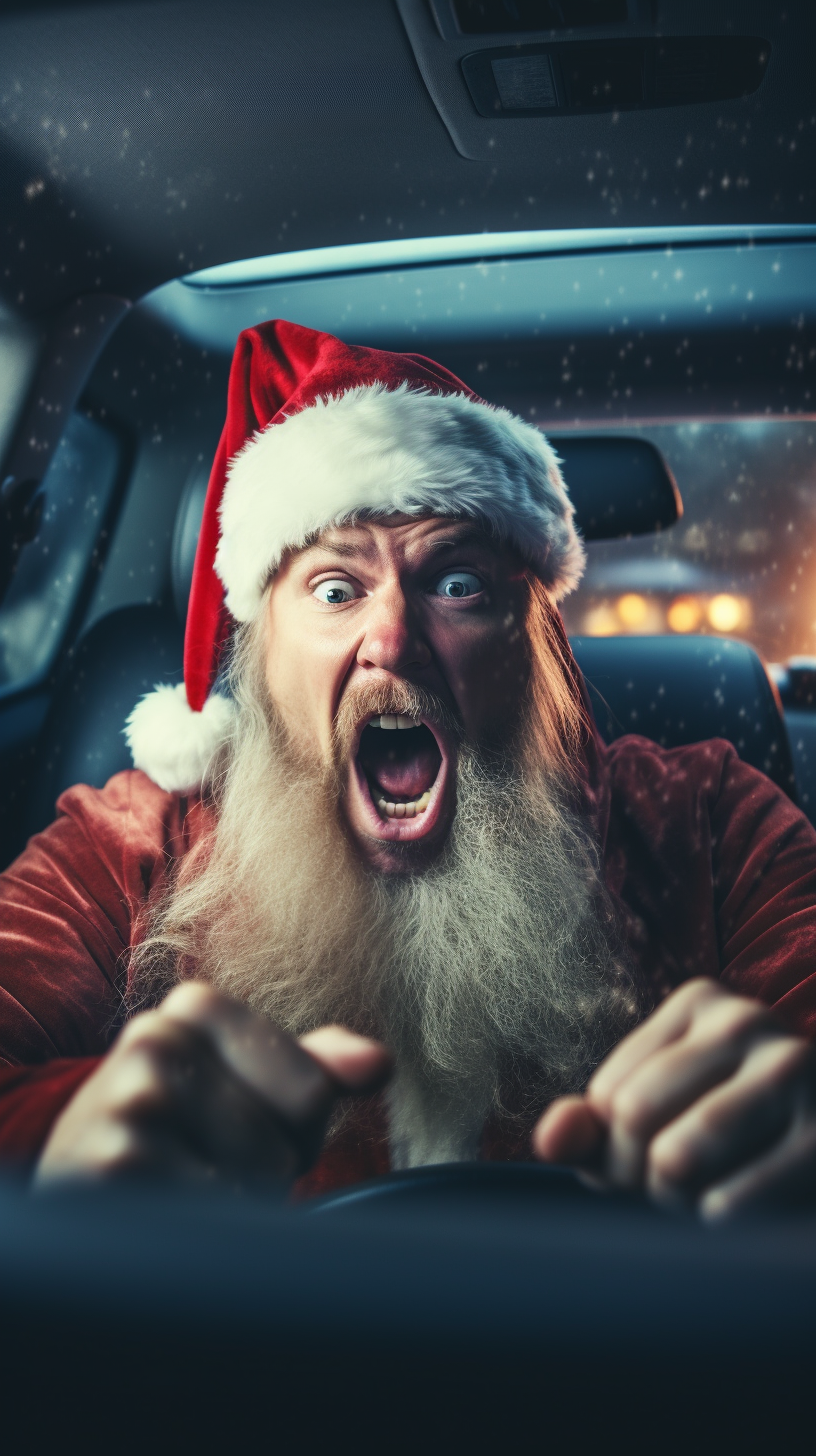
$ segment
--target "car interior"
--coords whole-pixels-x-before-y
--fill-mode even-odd
[[[802,0],[325,0],[0,0],[0,154],[3,168],[0,300],[0,855],[4,868],[53,817],[60,792],[78,781],[101,787],[130,761],[121,729],[136,701],[159,682],[181,682],[184,624],[208,473],[223,422],[230,357],[239,331],[265,319],[286,318],[358,343],[435,357],[484,397],[541,427],[557,450],[588,552],[587,577],[563,608],[602,737],[639,733],[669,747],[723,737],[816,821],[816,8]],[[337,1432],[339,1412],[404,1422],[394,1440],[476,1444],[509,1434],[509,1410],[561,1449],[588,1449],[614,1426],[643,1440],[671,1401],[683,1449],[796,1432],[813,1352],[813,1218],[709,1234],[622,1199],[600,1210],[572,1178],[519,1167],[502,1178],[422,1170],[300,1210],[139,1194],[57,1196],[34,1207],[12,1178],[0,1191],[0,1288],[12,1330],[3,1355],[20,1431],[28,1432],[44,1362],[57,1360],[61,1410],[72,1410],[87,1356],[103,1388],[93,1427],[118,1421],[122,1358],[144,1395],[138,1445],[159,1411],[169,1433],[243,1440],[262,1423],[290,1435]],[[176,1360],[197,1410],[169,1397],[165,1374]],[[587,1412],[575,1361],[591,1371],[595,1396]],[[717,1360],[727,1371],[727,1398],[710,1377]],[[42,1413],[42,1435],[64,1429]]]

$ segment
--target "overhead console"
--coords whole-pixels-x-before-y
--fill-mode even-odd
[[[752,94],[762,82],[770,52],[768,41],[755,36],[708,36],[566,42],[483,49],[463,57],[460,64],[473,104],[481,116],[499,118],[545,116],[671,106],[738,98]]]
[[[717,10],[717,34],[689,33],[681,6],[647,0],[463,0],[396,0],[427,88],[462,157],[493,162],[560,145],[559,120],[737,101],[753,95],[763,83],[772,51],[773,16],[761,2],[751,7],[750,28],[738,5],[724,24],[725,5]],[[761,24],[764,34],[752,33]]]

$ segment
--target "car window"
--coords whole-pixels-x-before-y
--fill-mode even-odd
[[[119,473],[120,449],[118,437],[99,422],[76,412],[70,419],[42,483],[42,505],[35,537],[21,546],[11,580],[0,608],[0,693],[37,680],[50,668],[80,595],[88,571],[99,548],[105,520]]]
[[[816,596],[813,587],[816,528],[816,425],[813,421],[743,420],[659,425],[625,431],[652,441],[662,452],[677,481],[685,508],[682,519],[660,535],[588,544],[588,568],[581,586],[563,605],[569,632],[586,635],[705,633],[746,639],[772,662],[797,654],[816,654]]]

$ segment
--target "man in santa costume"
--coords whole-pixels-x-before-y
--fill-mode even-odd
[[[712,1218],[770,1198],[814,1196],[816,1161],[816,834],[797,808],[722,741],[667,751],[642,738],[600,742],[555,603],[578,582],[584,554],[556,457],[539,430],[484,401],[432,360],[345,345],[331,336],[278,321],[242,333],[231,370],[226,424],[210,479],[189,606],[183,685],[159,688],[136,707],[127,729],[135,766],[99,791],[78,785],[60,798],[57,817],[0,879],[0,1158],[33,1169],[36,1183],[138,1176],[314,1192],[419,1163],[536,1157],[584,1168],[599,1184],[636,1189]]]

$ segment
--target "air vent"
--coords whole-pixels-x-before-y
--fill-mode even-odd
[[[626,21],[628,17],[627,0],[451,0],[453,13],[460,33],[467,35],[509,34],[523,32],[571,29]]]
[[[460,65],[478,114],[495,118],[625,110],[727,100],[749,95],[760,86],[770,56],[770,44],[760,37],[708,37],[571,42],[484,49],[465,56]]]

